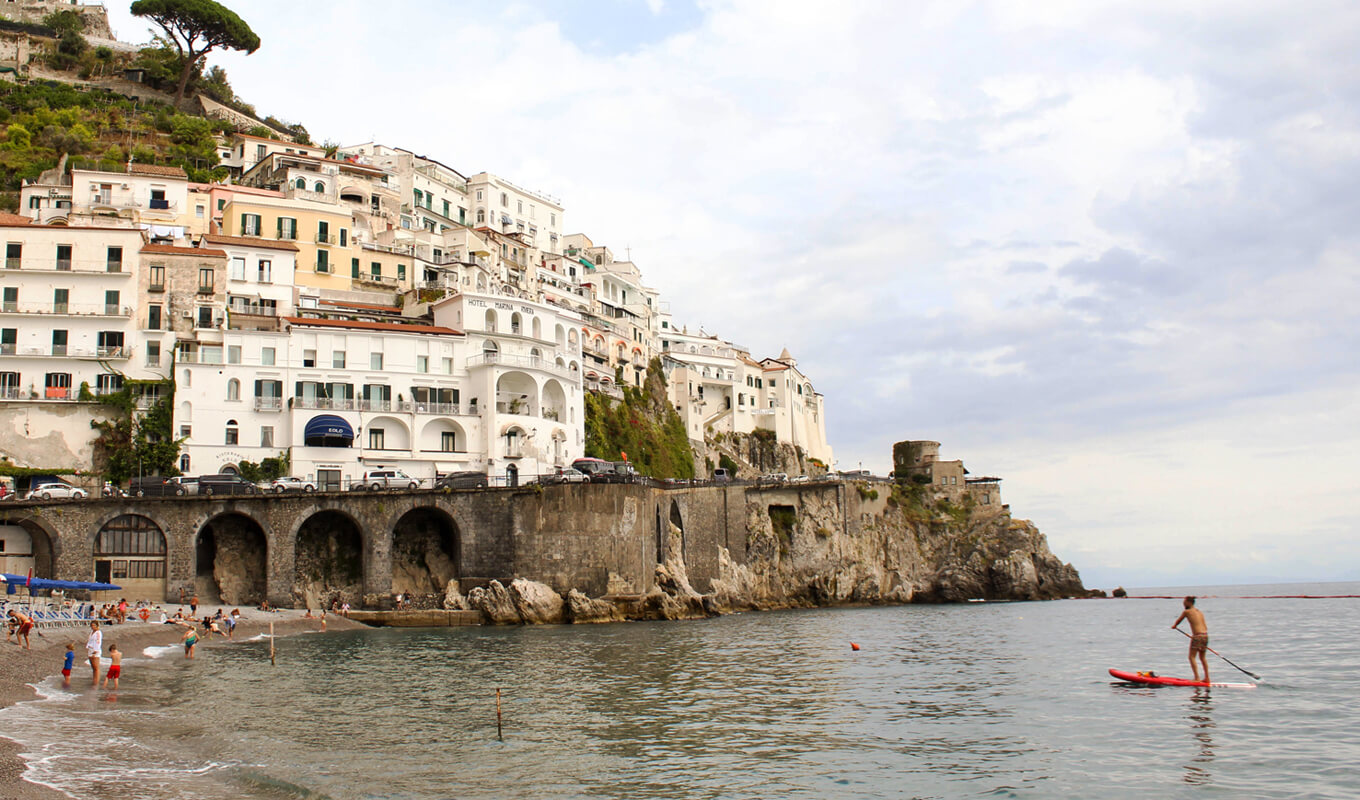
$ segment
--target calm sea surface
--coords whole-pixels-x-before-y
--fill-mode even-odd
[[[279,639],[279,664],[270,668],[266,641],[204,650],[190,663],[176,653],[125,659],[125,678],[116,698],[43,684],[50,698],[0,711],[0,733],[22,742],[40,780],[82,798],[784,798],[1148,797],[1355,798],[1360,792],[1360,727],[1353,681],[1360,672],[1360,600],[1203,598],[1215,650],[1265,678],[1258,689],[1135,688],[1111,683],[1109,666],[1187,676],[1186,639],[1168,628],[1181,608],[1175,600],[1122,600],[825,610],[740,615],[697,622],[548,627],[346,632]],[[1360,584],[1199,588],[1197,594],[1360,594]],[[1215,681],[1249,679],[1211,655]],[[497,739],[495,688],[502,688],[504,738]]]

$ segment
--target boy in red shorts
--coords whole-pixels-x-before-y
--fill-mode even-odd
[[[110,644],[109,653],[110,665],[101,686],[106,687],[109,681],[112,680],[114,690],[118,689],[119,678],[121,673],[121,653],[115,644]]]
[[[75,655],[73,643],[68,643],[66,647],[66,651],[64,659],[64,664],[61,672],[63,676],[63,687],[69,688],[71,674],[73,667]]]

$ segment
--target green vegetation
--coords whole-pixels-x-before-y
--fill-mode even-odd
[[[212,0],[137,0],[129,7],[134,15],[147,18],[161,28],[165,35],[163,42],[174,47],[179,65],[179,75],[174,101],[176,105],[183,99],[189,79],[209,52],[219,49],[229,49],[253,53],[260,47],[260,39],[243,20],[228,8]]]
[[[739,467],[736,461],[727,454],[721,452],[719,460],[719,466],[728,471],[728,475],[734,478],[737,476]]]
[[[98,471],[115,483],[121,483],[136,475],[179,475],[177,464],[182,441],[172,437],[172,414],[175,384],[171,381],[141,381],[125,380],[122,390],[97,397],[100,403],[117,412],[112,420],[91,422],[91,427],[100,432],[94,443],[95,463]],[[143,390],[159,386],[161,395],[144,414],[137,414],[137,398]]]
[[[659,358],[652,358],[642,388],[624,387],[624,400],[615,402],[605,395],[589,392],[585,398],[585,455],[610,460],[621,460],[624,452],[639,473],[657,478],[694,478],[694,464],[683,422],[668,401],[666,384]]]
[[[240,476],[245,479],[254,483],[267,482],[289,475],[291,471],[290,455],[285,451],[275,457],[262,459],[259,463],[243,460],[237,464]]]
[[[54,475],[72,475],[79,474],[79,471],[73,468],[39,468],[19,467],[4,459],[0,464],[0,476],[15,478],[21,478]]]
[[[854,484],[861,498],[862,499],[873,500],[877,500],[879,496],[877,489],[871,488],[866,484],[858,482]]]

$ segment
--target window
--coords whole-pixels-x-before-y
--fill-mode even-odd
[[[120,292],[116,290],[109,290],[105,292],[105,314],[110,316],[119,314],[121,310],[120,298]]]
[[[272,262],[269,260],[259,260],[257,267],[257,281],[263,283],[272,283]]]
[[[517,200],[517,213],[522,214],[524,209],[523,208],[523,200]]]
[[[342,369],[346,367],[346,355],[345,351],[333,351],[333,368]]]
[[[96,393],[102,395],[111,394],[121,390],[123,383],[123,375],[108,373],[103,373],[96,376]]]
[[[202,329],[209,329],[213,327],[213,309],[209,306],[199,306],[197,309],[197,323],[196,327]]]
[[[260,447],[271,448],[274,446],[274,428],[271,426],[262,426],[260,433]]]
[[[451,431],[441,432],[441,452],[456,452],[456,433]]]
[[[555,227],[557,223],[555,212],[550,215],[550,224]]]
[[[239,442],[239,430],[236,420],[228,420],[225,431],[225,445],[237,445]]]
[[[369,436],[368,445],[369,449],[380,450],[384,449],[385,439],[385,432],[383,428],[375,427],[370,426],[368,430]]]
[[[303,352],[303,367],[316,367],[316,349],[305,349]]]
[[[5,267],[8,269],[19,269],[22,255],[22,244],[18,243],[8,243],[6,249],[6,262]]]
[[[47,373],[45,377],[45,397],[52,399],[70,399],[71,375],[68,373]]]
[[[214,269],[210,268],[200,268],[199,273],[198,292],[210,294],[214,292]]]
[[[348,232],[346,228],[340,228],[339,231],[339,243],[341,247],[346,247],[348,244],[347,238],[348,236]]]
[[[326,189],[323,182],[318,181],[314,183],[314,191],[317,193],[324,193]]]
[[[56,262],[55,269],[59,271],[69,271],[72,267],[72,245],[57,245],[56,252]]]
[[[404,263],[399,263],[397,266],[397,277],[399,281],[405,281],[406,268]]]
[[[257,237],[261,235],[261,216],[257,214],[241,214],[241,235],[246,236],[253,236]]]
[[[230,270],[229,279],[234,280],[241,281],[245,280],[245,258],[232,258],[230,265]]]
[[[479,189],[479,190],[476,191],[476,199],[479,201],[483,199],[483,191]]]
[[[265,347],[261,349],[261,365],[267,366],[271,366],[275,365],[275,360],[276,352],[274,347]]]
[[[381,277],[382,271],[382,264],[379,262],[371,262],[370,267],[371,275],[375,278]]]
[[[329,255],[327,251],[318,249],[317,254],[316,272],[321,273],[326,273],[330,272],[329,261]]]
[[[226,399],[229,401],[240,401],[240,381],[234,378],[229,380],[227,384]]]
[[[197,205],[195,208],[195,216],[200,219],[205,218],[205,207],[201,205]]]
[[[429,356],[419,355],[416,360],[417,372],[420,373],[428,373]]]
[[[281,240],[295,240],[297,237],[297,221],[295,218],[279,217],[277,223],[277,238]]]
[[[442,370],[443,374],[452,375],[453,373],[453,359],[449,357],[444,357],[442,360]]]
[[[160,342],[148,341],[146,344],[146,365],[150,367],[158,366],[160,359]]]
[[[370,357],[370,370],[379,371],[383,369],[383,353],[379,352],[373,352]]]
[[[227,349],[227,364],[241,364],[241,359],[242,349],[240,345],[229,345]]]
[[[479,225],[485,223],[485,213],[484,209],[478,209],[476,213],[476,221]]]
[[[501,205],[504,207],[508,207],[508,195],[505,193],[501,193]]]
[[[316,242],[323,244],[330,244],[329,224],[328,221],[319,221],[318,224]]]
[[[110,273],[122,273],[123,252],[123,248],[119,246],[111,246],[107,248],[107,255],[106,270]]]
[[[7,328],[0,331],[0,355],[14,355],[17,348],[17,329]]]
[[[162,265],[151,265],[149,272],[149,284],[148,289],[151,291],[163,291],[165,284],[165,267]]]

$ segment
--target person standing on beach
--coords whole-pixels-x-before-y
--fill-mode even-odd
[[[1202,664],[1204,677],[1203,682],[1210,682],[1206,653],[1208,646],[1209,638],[1204,614],[1195,607],[1196,596],[1185,596],[1183,603],[1183,611],[1172,626],[1176,630],[1182,621],[1188,621],[1191,628],[1191,639],[1189,647],[1189,659],[1196,681],[1200,680],[1200,668]],[[1200,663],[1196,664],[1196,655]]]
[[[199,598],[195,593],[190,600],[191,615],[197,616],[196,615],[197,608],[199,604]]]
[[[29,635],[34,626],[32,619],[21,612],[11,610],[8,615],[13,619],[16,626],[16,645],[21,639],[25,649],[31,649],[30,637]]]
[[[69,688],[70,684],[70,679],[74,664],[75,653],[74,648],[74,643],[68,642],[64,659],[64,663],[61,672],[63,676],[63,688]]]
[[[121,674],[121,653],[117,648],[116,644],[111,644],[109,657],[110,659],[110,665],[102,685],[106,687],[109,680],[113,680],[113,687],[115,691],[118,689],[119,678]]]
[[[92,687],[97,687],[99,680],[99,664],[102,653],[102,634],[98,620],[90,621],[91,632],[86,643],[87,658],[92,668]]]

